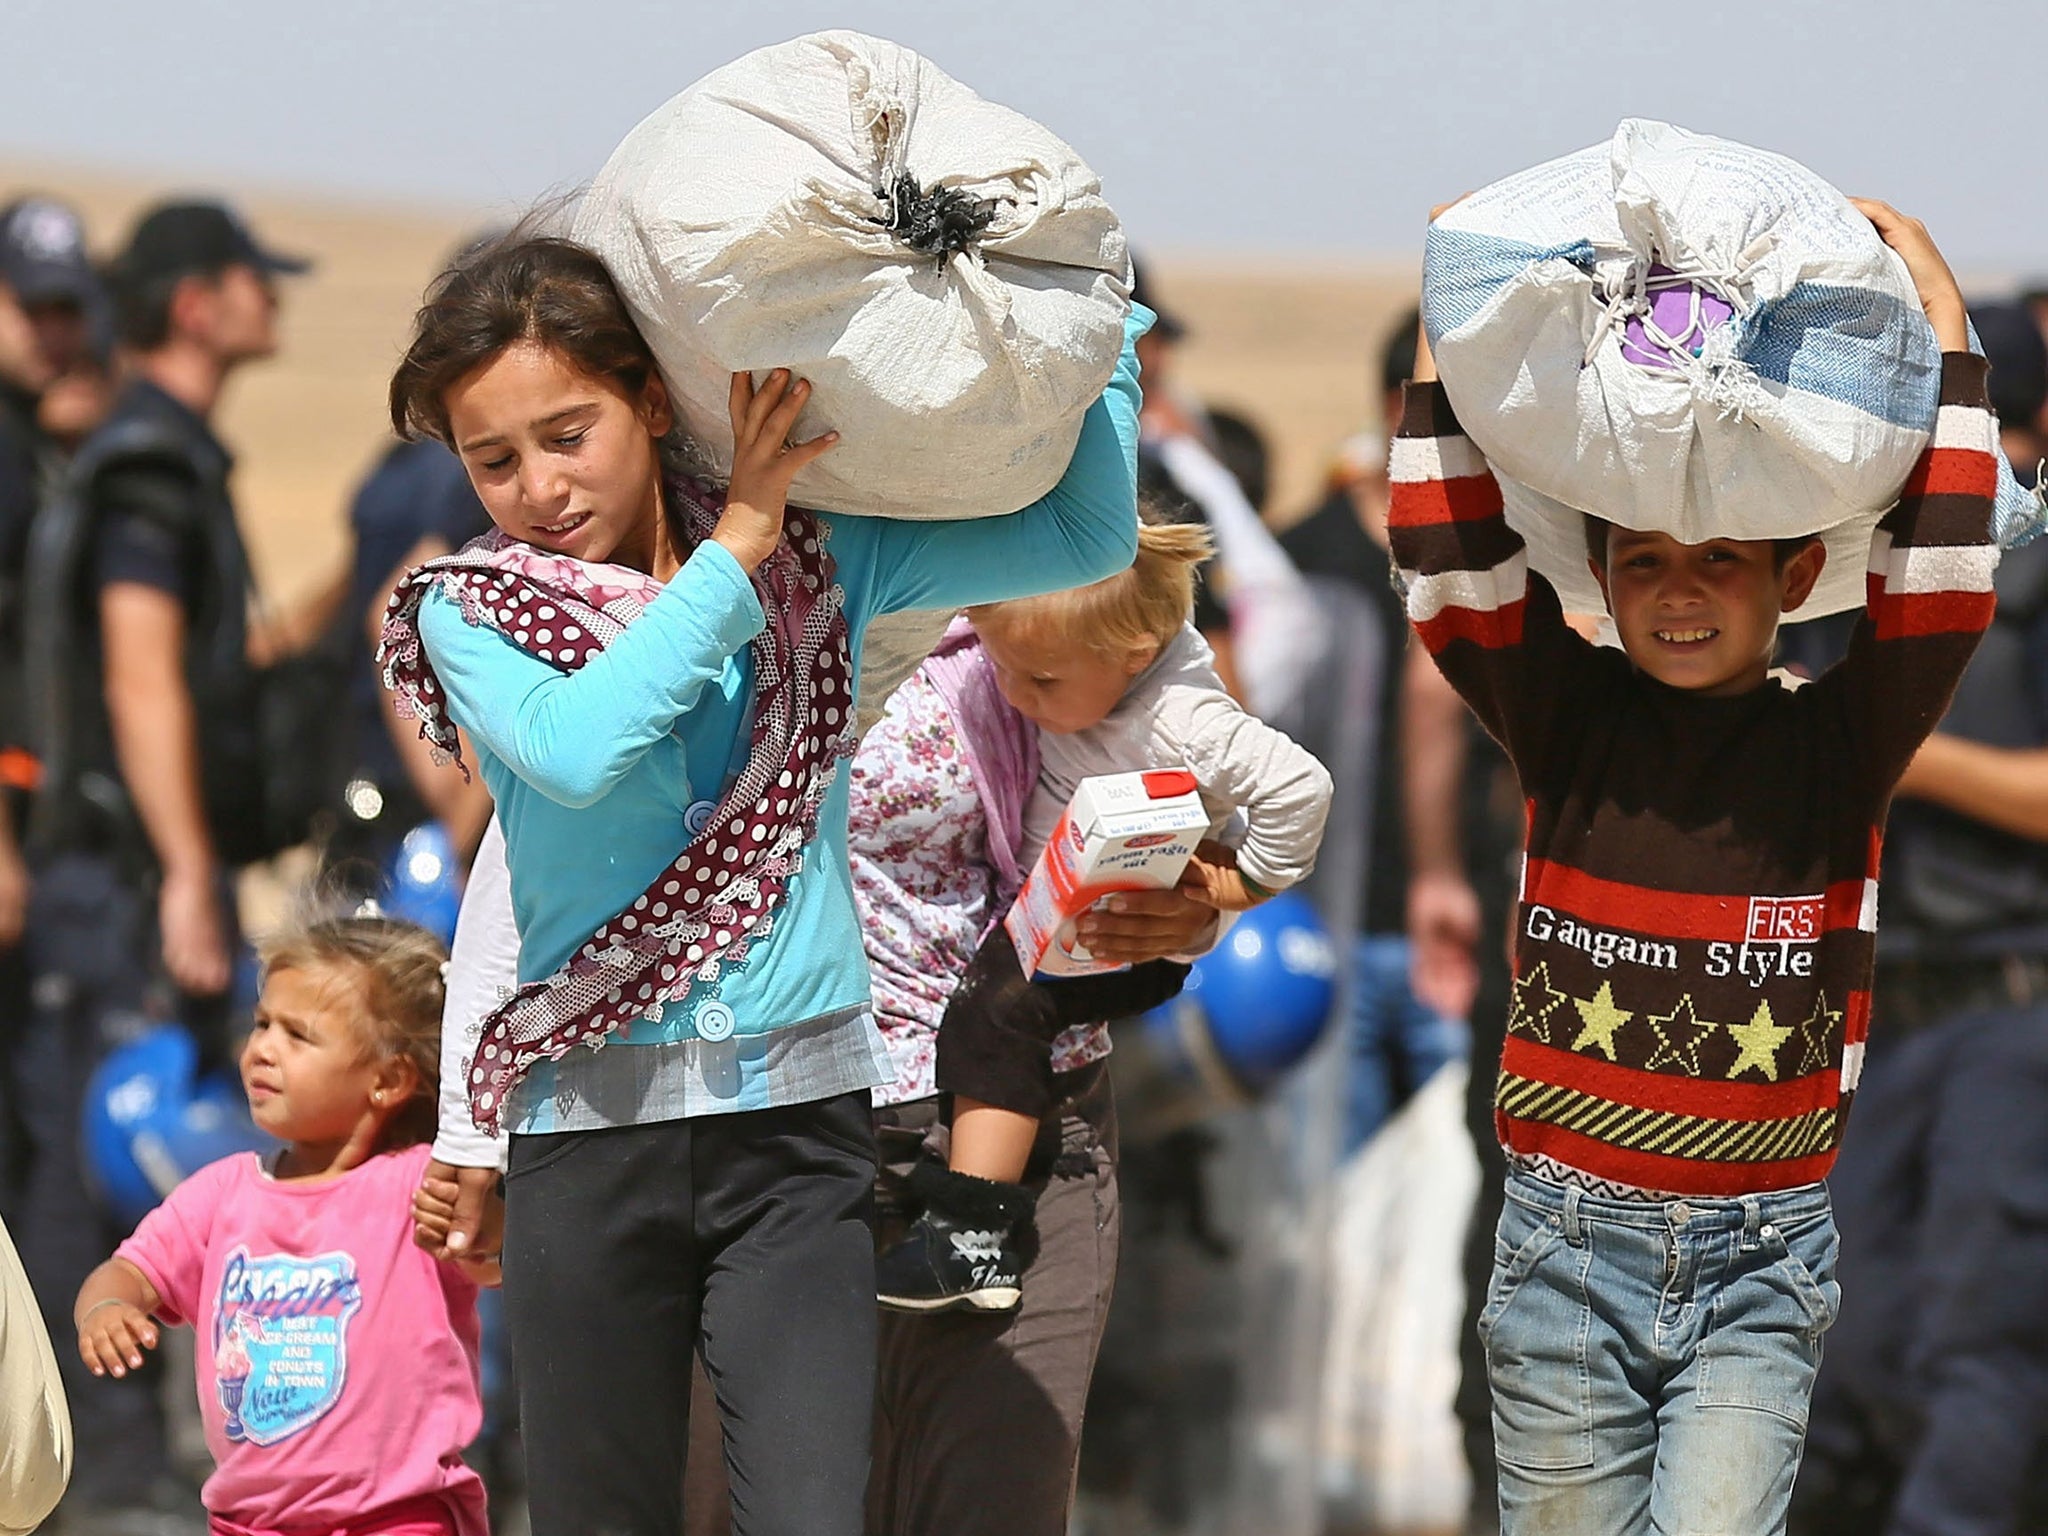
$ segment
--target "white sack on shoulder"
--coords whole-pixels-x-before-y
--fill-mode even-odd
[[[622,143],[582,201],[574,236],[605,259],[655,351],[689,434],[729,470],[728,375],[788,366],[814,386],[797,436],[838,429],[840,445],[795,479],[793,502],[836,512],[938,520],[1018,511],[1052,489],[1072,457],[1083,415],[1112,378],[1128,304],[1128,258],[1123,234],[1094,174],[1068,145],[1029,118],[984,100],[909,49],[853,32],[834,30],[756,51],[710,74],[651,114]]]
[[[1582,511],[1687,542],[1826,534],[1830,559],[1802,618],[1860,606],[1871,530],[1897,497],[1931,433],[1938,405],[1940,353],[1903,263],[1838,190],[1788,158],[1652,121],[1628,119],[1609,142],[1508,177],[1449,209],[1432,224],[1425,252],[1424,316],[1446,389],[1463,425],[1501,478],[1509,515],[1568,608],[1599,611],[1602,601],[1587,569]],[[2009,478],[2001,486],[2001,533],[2038,514]]]

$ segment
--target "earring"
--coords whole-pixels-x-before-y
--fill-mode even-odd
[[[374,1090],[371,1096],[373,1104],[381,1105],[385,1096],[383,1090]]]

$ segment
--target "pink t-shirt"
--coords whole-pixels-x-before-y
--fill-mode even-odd
[[[378,1512],[439,1499],[459,1536],[489,1536],[482,1482],[460,1459],[481,1423],[476,1285],[454,1265],[440,1263],[413,1244],[409,1204],[431,1150],[425,1144],[378,1156],[332,1181],[312,1184],[272,1180],[255,1154],[239,1154],[209,1165],[182,1183],[117,1251],[145,1274],[162,1299],[161,1320],[197,1329],[197,1382],[206,1435],[217,1468],[201,1493],[209,1512],[224,1522],[259,1532],[375,1526]]]

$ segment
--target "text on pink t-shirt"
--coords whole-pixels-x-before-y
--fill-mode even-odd
[[[239,1154],[211,1164],[181,1184],[117,1251],[141,1270],[163,1299],[158,1315],[166,1324],[190,1323],[198,1333],[196,1383],[215,1472],[201,1492],[208,1511],[233,1525],[264,1531],[356,1524],[388,1507],[428,1498],[445,1501],[458,1536],[488,1536],[482,1483],[460,1458],[481,1423],[476,1284],[457,1268],[435,1260],[413,1244],[410,1203],[431,1149],[423,1145],[383,1154],[329,1182],[279,1182],[268,1176],[256,1154]]]

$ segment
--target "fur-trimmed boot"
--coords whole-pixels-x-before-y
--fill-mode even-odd
[[[907,1184],[925,1207],[904,1238],[877,1259],[878,1296],[882,1306],[906,1312],[935,1312],[959,1309],[999,1312],[1014,1311],[1020,1302],[1022,1275],[1035,1253],[1034,1196],[1023,1185],[993,1181],[953,1172],[937,1161],[921,1160],[912,1167]]]

